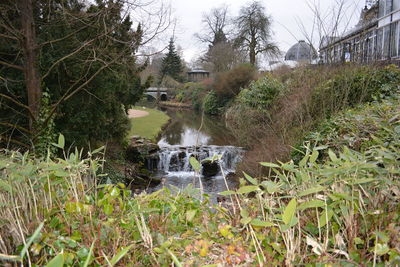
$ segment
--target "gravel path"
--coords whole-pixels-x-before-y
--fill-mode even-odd
[[[140,110],[130,109],[128,111],[128,117],[131,118],[137,118],[144,117],[149,115],[149,112]]]

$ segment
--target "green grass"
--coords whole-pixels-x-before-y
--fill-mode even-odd
[[[138,107],[134,106],[133,109],[141,110],[149,112],[149,115],[144,117],[130,119],[131,123],[131,129],[129,132],[128,136],[133,136],[135,135],[152,140],[156,138],[160,132],[162,128],[169,120],[169,116],[162,112],[158,110],[148,108]]]

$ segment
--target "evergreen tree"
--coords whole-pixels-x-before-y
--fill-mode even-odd
[[[82,0],[20,0],[1,0],[0,5],[0,36],[7,36],[0,39],[0,147],[9,147],[8,143],[13,143],[18,147],[37,148],[53,121],[55,134],[61,131],[69,142],[80,147],[91,145],[92,147],[110,140],[122,142],[130,126],[125,109],[139,100],[144,89],[138,74],[143,67],[137,63],[135,54],[140,45],[143,32],[140,24],[133,30],[130,16],[124,16],[124,0],[98,0],[94,3],[90,4]],[[37,45],[26,44],[25,32],[22,28],[21,20],[26,20],[26,14],[17,7],[20,2],[30,8],[32,17],[29,23],[36,28],[31,33],[32,42],[36,40]],[[38,74],[30,75],[39,81],[39,88],[28,84],[24,69],[32,69],[31,66],[35,66]],[[45,101],[42,96],[42,91],[47,93]],[[30,65],[26,64],[26,58],[32,61]]]
[[[182,81],[182,77],[181,74],[183,71],[183,67],[181,59],[176,50],[175,47],[173,39],[171,37],[170,41],[167,55],[163,58],[162,62],[161,71],[161,80],[167,75],[178,81]]]

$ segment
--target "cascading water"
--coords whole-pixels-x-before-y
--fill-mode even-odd
[[[236,185],[236,181],[229,179],[224,180],[224,174],[225,178],[235,172],[236,165],[241,161],[245,149],[232,146],[198,146],[200,147],[190,146],[186,147],[175,145],[177,146],[167,146],[161,147],[157,157],[154,157],[146,164],[152,169],[148,169],[154,172],[156,176],[162,179],[163,183],[150,191],[161,189],[162,186],[174,186],[182,189],[191,184],[195,187],[199,187],[199,179],[201,179],[204,188],[204,192],[213,196],[214,201],[216,201],[216,193],[229,189],[233,189]],[[195,157],[202,165],[202,170],[200,174],[195,173],[189,161],[191,157]],[[215,156],[220,156],[218,160],[211,163],[207,160]],[[208,161],[208,164],[203,163]],[[226,186],[227,182],[228,188]]]
[[[171,120],[168,126],[163,130],[158,143],[160,150],[156,153],[149,155],[146,159],[145,165],[150,172],[154,174],[152,178],[162,181],[160,185],[149,190],[154,191],[159,189],[164,186],[171,187],[173,186],[182,189],[191,184],[198,188],[201,180],[204,192],[215,197],[219,192],[235,188],[238,182],[233,176],[228,174],[234,173],[237,165],[241,160],[244,154],[244,149],[235,146],[238,142],[234,136],[226,126],[225,122],[223,117],[212,117],[204,116],[191,110],[183,110],[169,109],[165,111],[170,116]],[[191,157],[195,157],[202,165],[201,174],[195,173],[189,161]],[[210,161],[206,159],[215,157],[213,156],[220,156],[219,161]]]
[[[237,164],[242,159],[244,149],[232,146],[203,146],[197,147],[191,146],[187,147],[177,146],[166,146],[161,148],[158,154],[159,158],[157,167],[158,171],[168,175],[177,175],[180,173],[186,173],[193,172],[193,169],[189,162],[190,157],[195,157],[200,162],[215,156],[221,156],[221,158],[218,162],[225,174],[232,173],[234,172]]]

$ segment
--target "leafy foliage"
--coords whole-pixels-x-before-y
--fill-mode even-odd
[[[219,114],[219,106],[217,98],[215,92],[211,91],[205,96],[204,101],[203,108],[204,112],[208,114],[215,115]]]
[[[400,149],[400,122],[398,114],[400,114],[400,100],[398,94],[388,99],[363,105],[337,114],[336,115],[320,124],[316,131],[309,133],[303,140],[304,144],[311,144],[317,147],[326,147],[338,152],[344,145],[345,146],[357,151],[364,152],[371,147],[380,146],[387,148],[394,146]],[[297,160],[302,157],[305,152],[305,146],[301,145],[292,155]],[[325,158],[329,156],[326,153]]]
[[[138,100],[143,90],[139,76],[140,68],[136,62],[135,54],[143,34],[140,23],[134,31],[130,17],[124,15],[124,5],[122,1],[100,1],[85,5],[82,1],[68,0],[61,5],[56,1],[34,1],[34,18],[40,55],[38,64],[42,88],[48,88],[48,103],[43,105],[40,118],[35,125],[35,133],[22,130],[30,128],[26,110],[17,113],[13,111],[21,108],[21,104],[27,103],[23,73],[3,65],[0,69],[0,75],[5,78],[0,85],[2,89],[0,112],[7,123],[0,125],[2,131],[7,133],[4,139],[12,140],[19,146],[39,145],[42,141],[41,135],[46,136],[46,129],[52,128],[56,132],[63,132],[70,142],[82,147],[110,140],[121,141],[130,126],[124,109]],[[9,54],[1,60],[21,63],[21,48],[19,42],[13,39],[1,39],[6,44],[1,46],[2,55]],[[18,20],[22,15],[16,11],[11,11],[15,1],[9,1],[2,6],[2,13],[18,29]],[[13,130],[10,124],[16,124],[18,131]],[[46,125],[55,122],[52,126]]]
[[[354,68],[337,75],[315,89],[312,95],[310,108],[312,113],[321,114],[326,117],[333,113],[341,110],[347,107],[353,107],[358,104],[362,103],[369,102],[375,99],[377,100],[382,99],[394,93],[399,89],[400,79],[400,69],[392,64],[383,68],[364,67]]]
[[[269,76],[264,76],[266,77],[261,78],[256,81],[252,82],[248,87],[240,92],[237,99],[238,103],[248,106],[248,107],[260,110],[268,110],[271,106],[275,100],[280,94],[284,93],[284,85],[274,78]]]

